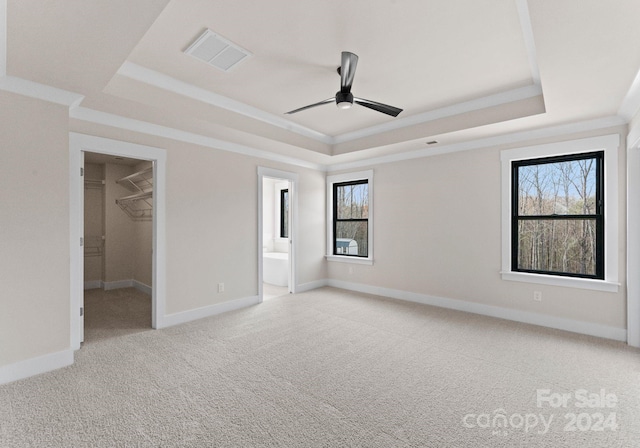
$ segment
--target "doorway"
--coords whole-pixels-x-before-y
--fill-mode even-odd
[[[85,154],[92,153],[92,157],[117,157],[137,159],[150,165],[153,182],[153,193],[147,197],[147,202],[151,210],[146,212],[139,210],[139,205],[128,204],[130,214],[138,217],[147,212],[151,225],[151,261],[150,286],[141,281],[139,286],[141,290],[146,286],[151,287],[151,328],[160,328],[164,327],[165,303],[165,274],[166,270],[165,255],[165,210],[166,150],[114,140],[73,133],[70,133],[70,201],[71,289],[71,347],[75,350],[79,349],[84,337],[84,328],[85,250],[88,249],[91,254],[103,249],[97,239],[100,235],[85,235],[85,205],[84,201],[85,173]],[[99,280],[89,279],[89,286],[96,286],[96,281],[101,282],[105,289],[116,289],[120,286],[136,285],[132,279],[125,279],[126,285],[107,276]],[[94,276],[99,269],[106,270],[106,264],[99,268],[92,266]],[[121,201],[122,211],[126,214],[127,201]],[[87,240],[87,236],[93,236],[92,240]],[[92,244],[91,248],[86,247],[87,243]]]
[[[153,162],[139,159],[84,151],[84,264],[84,289],[83,293],[84,315],[83,341],[92,342],[151,329],[152,268],[153,200]]]
[[[258,266],[259,302],[295,292],[296,278],[295,266],[297,225],[297,174],[268,168],[258,167],[258,174]]]

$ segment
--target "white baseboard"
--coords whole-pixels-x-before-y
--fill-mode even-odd
[[[105,282],[103,283],[104,289],[105,290],[110,290],[124,288],[134,287],[134,280],[130,279],[131,280],[124,280]]]
[[[325,279],[321,279],[323,280],[319,280],[306,283],[297,285],[295,291],[296,293],[300,293],[323,287],[328,285],[329,280]]]
[[[164,328],[223,313],[254,305],[259,303],[259,296],[252,296],[245,298],[237,299],[212,305],[182,312],[166,315],[162,319],[162,323],[161,321],[157,328]]]
[[[133,281],[134,285],[133,286],[138,290],[148,295],[152,295],[152,287],[136,280]]]
[[[374,286],[330,279],[327,282],[328,286],[380,296],[456,310],[530,324],[615,340],[624,342],[628,338],[626,329],[619,328],[598,324],[518,310],[453,299],[445,298]]]
[[[94,280],[92,281],[85,281],[84,284],[84,290],[95,289],[99,289],[103,288],[103,282],[100,280]]]
[[[0,385],[5,384],[54,370],[71,365],[74,361],[74,354],[73,350],[66,350],[49,354],[21,361],[15,363],[0,367]]]

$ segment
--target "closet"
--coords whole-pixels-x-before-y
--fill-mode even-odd
[[[135,287],[147,293],[151,293],[152,265],[153,174],[152,161],[117,160],[113,157],[89,153],[85,153],[84,205],[85,217],[84,273],[85,289],[102,288],[106,290],[127,287]]]

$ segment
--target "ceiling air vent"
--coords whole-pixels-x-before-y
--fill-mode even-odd
[[[251,55],[249,52],[207,29],[204,33],[195,40],[184,52],[221,70],[226,72],[239,63]]]

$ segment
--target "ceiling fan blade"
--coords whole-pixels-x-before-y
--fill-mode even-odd
[[[358,56],[353,53],[349,52],[342,52],[341,65],[340,69],[341,81],[341,93],[350,93],[353,82],[358,61]]]
[[[399,108],[388,105],[360,98],[354,97],[354,102],[360,105],[371,109],[391,116],[396,117],[404,110]]]
[[[286,114],[292,114],[312,108],[326,104],[331,103],[335,103],[335,97],[334,97],[327,99],[320,102],[305,106],[285,113]]]

